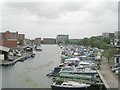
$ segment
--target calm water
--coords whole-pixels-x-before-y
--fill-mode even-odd
[[[52,85],[52,80],[46,76],[46,72],[47,73],[56,66],[60,63],[60,59],[61,51],[60,47],[59,47],[56,45],[42,45],[42,51],[39,51],[35,53],[37,54],[35,58],[28,59],[27,61],[23,62],[19,62],[14,65],[15,66],[4,67],[0,67],[0,75],[3,77],[0,77],[0,86],[2,83],[2,87],[1,85],[0,87],[7,88],[50,88],[51,83]],[[101,89],[97,86],[91,86],[91,87],[86,90],[99,90]]]
[[[13,66],[6,67],[2,67],[2,87],[5,88],[50,88],[50,86],[52,82],[52,80],[50,78],[46,77],[46,73],[48,73],[50,69],[54,68],[54,67],[60,63],[60,61],[61,49],[56,45],[43,45],[41,46],[43,51],[41,51],[43,52],[39,51],[35,53],[37,54],[35,58],[28,59],[27,61],[23,62],[19,62]],[[1,70],[1,66],[0,68]]]

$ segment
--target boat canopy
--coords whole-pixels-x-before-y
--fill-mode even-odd
[[[89,65],[91,63],[82,61],[78,63],[81,65]]]
[[[79,61],[81,59],[77,58],[72,58],[68,59],[64,59],[67,61]]]

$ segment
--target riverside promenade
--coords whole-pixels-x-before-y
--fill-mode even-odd
[[[110,66],[110,62],[109,64],[107,60],[104,56],[102,59],[103,61],[101,63],[101,67],[99,71],[98,71],[101,76],[102,81],[104,82],[105,86],[107,89],[108,90],[120,90],[120,88],[118,88],[119,86],[118,80],[118,76],[116,75],[114,75],[116,74],[112,72]]]

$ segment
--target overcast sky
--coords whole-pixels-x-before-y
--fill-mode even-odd
[[[44,38],[47,37],[51,37],[55,38],[57,34],[67,34],[71,37],[69,38],[80,38],[93,36],[102,34],[102,32],[113,32],[118,30],[118,2],[114,0],[82,0],[58,0],[58,2],[57,2],[54,0],[40,0],[39,2],[37,1],[26,2],[21,1],[17,2],[13,1],[14,2],[9,2],[7,1],[3,2],[2,7],[2,31],[7,31],[5,30],[13,31],[17,31],[20,33],[24,33],[26,34],[26,38],[31,38],[40,37]]]

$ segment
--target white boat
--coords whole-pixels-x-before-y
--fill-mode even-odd
[[[37,51],[42,51],[41,46],[37,46],[36,44],[35,49]]]
[[[56,82],[51,85],[52,89],[60,90],[59,89],[61,90],[65,89],[66,90],[66,89],[71,90],[78,90],[83,89],[81,90],[88,88],[86,87],[90,87],[90,85],[88,84],[81,83],[73,81],[65,81],[61,82]]]
[[[76,57],[77,58],[71,58],[65,59],[65,62],[63,63],[67,64],[77,62],[81,61],[80,60],[80,59]]]
[[[95,70],[90,69],[92,68],[85,68],[75,67],[71,67],[67,66],[67,67],[62,68],[60,72],[59,71],[60,75],[62,73],[67,73],[80,74],[88,74],[92,75],[97,74],[97,71]]]

